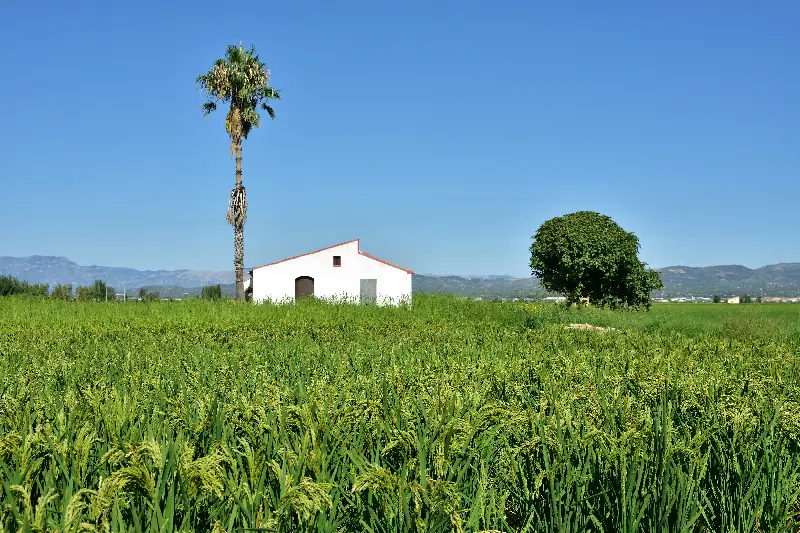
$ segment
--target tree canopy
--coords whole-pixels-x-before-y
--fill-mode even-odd
[[[89,286],[78,286],[76,292],[76,299],[79,301],[114,301],[116,297],[116,290],[112,287],[107,285],[105,281],[99,280],[95,280],[93,284]]]
[[[203,106],[204,115],[207,115],[216,110],[217,102],[226,102],[230,104],[225,123],[226,129],[231,139],[231,150],[233,155],[236,149],[236,144],[247,138],[252,128],[258,128],[260,124],[259,108],[265,111],[274,120],[275,114],[273,109],[269,104],[270,100],[280,98],[280,92],[269,85],[270,71],[260,60],[253,47],[246,49],[240,45],[228,45],[224,58],[218,59],[208,73],[198,76],[197,81],[201,89],[210,99]]]
[[[49,285],[39,283],[31,284],[25,281],[21,281],[11,276],[0,276],[0,296],[4,296],[23,295],[35,297],[44,297],[48,295]]]
[[[215,285],[204,286],[201,291],[200,299],[211,300],[218,300],[222,299],[222,294],[221,285],[217,284]]]
[[[657,272],[646,269],[646,265],[637,258],[640,247],[638,237],[622,228],[609,217],[592,211],[580,211],[551,219],[544,222],[533,237],[530,265],[533,274],[537,276],[544,288],[565,295],[568,304],[577,303],[586,298],[595,305],[613,307],[650,308],[650,292],[664,287]]]

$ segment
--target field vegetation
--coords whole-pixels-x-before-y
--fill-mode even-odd
[[[311,301],[286,306],[254,305],[225,301],[144,302],[124,304],[0,298],[0,517],[4,531],[213,531],[415,532],[462,531],[626,531],[797,532],[800,512],[800,305],[654,305],[649,313],[564,308],[554,305],[476,302],[449,297],[419,295],[411,308],[330,305]],[[565,329],[572,322],[617,328],[607,333]]]

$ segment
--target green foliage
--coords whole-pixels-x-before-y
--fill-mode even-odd
[[[30,284],[25,281],[20,281],[13,277],[9,276],[0,276],[0,296],[10,296],[21,295],[40,298],[48,296],[49,284]]]
[[[639,242],[635,235],[625,231],[608,217],[594,212],[582,211],[553,218],[543,223],[533,237],[530,266],[533,274],[539,277],[544,288],[565,295],[568,305],[580,302],[581,298],[587,298],[595,305],[613,307],[643,308],[650,309],[650,292],[663,288],[658,272],[648,270],[638,258]]]
[[[232,140],[232,151],[236,142],[246,139],[251,129],[260,125],[259,109],[266,111],[270,117],[274,119],[275,113],[268,101],[280,98],[280,92],[269,85],[270,73],[265,64],[261,62],[253,47],[246,49],[239,45],[228,45],[224,58],[218,59],[208,73],[198,76],[196,80],[201,90],[211,99],[202,106],[204,114],[207,115],[215,110],[218,102],[226,102],[230,104],[226,120],[226,130]]]
[[[14,278],[10,276],[0,276],[0,296],[8,296],[16,294],[17,286],[19,282]]]
[[[157,301],[161,299],[160,293],[156,291],[152,291],[143,287],[139,289],[138,298],[145,302],[151,301]]]
[[[78,301],[85,302],[115,301],[116,292],[114,288],[107,285],[103,280],[95,280],[91,286],[83,286],[79,285],[76,290],[76,298]]]
[[[715,294],[713,297],[713,303],[721,303],[722,298],[721,295]]]
[[[64,284],[56,284],[51,293],[49,294],[52,299],[68,301],[72,299],[72,286]]]
[[[741,531],[797,532],[800,515],[800,306],[654,305],[650,314],[618,313],[607,309],[478,302],[425,295],[408,308],[326,304],[312,299],[297,305],[241,305],[197,300],[136,306],[15,299],[0,299],[0,519],[3,531],[185,531],[372,532]],[[564,329],[573,321],[615,326],[621,331],[605,333]]]
[[[95,297],[95,295],[91,288],[80,285],[76,288],[76,300],[81,302],[92,301],[98,301]]]
[[[752,297],[749,295],[743,295],[741,296],[740,297],[740,303],[752,303],[753,301]]]
[[[200,298],[206,300],[220,300],[222,297],[222,292],[221,285],[218,284],[214,285],[205,286],[201,289],[201,293]]]

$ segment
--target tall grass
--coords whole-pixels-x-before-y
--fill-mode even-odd
[[[693,337],[708,336],[740,340],[748,342],[779,342],[793,344],[800,344],[800,304],[741,304],[737,305],[723,304],[659,303],[653,305],[650,313],[614,312],[604,309],[588,307],[567,312],[558,307],[548,305],[547,309],[557,309],[562,318],[577,321],[586,321],[594,324],[621,328],[646,333],[678,334]]]
[[[800,307],[655,306],[650,314],[609,314],[599,310],[566,311],[557,307],[528,307],[422,296],[408,309],[302,303],[290,306],[261,306],[195,301],[110,305],[0,299],[0,518],[7,531],[354,531],[798,531],[800,478],[800,357],[795,332]],[[563,329],[570,321],[615,326],[621,331],[605,334]]]

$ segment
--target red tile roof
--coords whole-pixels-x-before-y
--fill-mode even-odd
[[[315,254],[326,250],[355,242],[357,245],[359,254],[371,259],[406,272],[410,274],[414,274],[414,272],[408,269],[399,266],[374,256],[360,250],[360,239],[354,239],[313,251],[302,254],[252,268],[252,270],[269,266],[292,260],[309,255]]]

